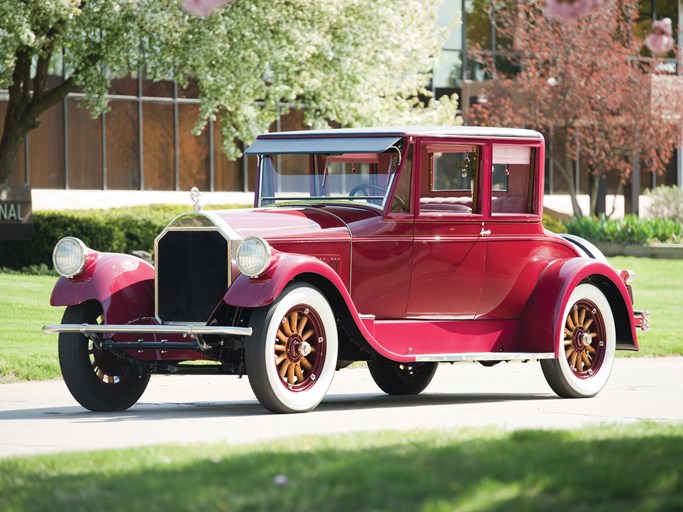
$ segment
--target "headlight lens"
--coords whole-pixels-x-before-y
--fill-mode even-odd
[[[264,239],[254,236],[245,238],[237,249],[236,258],[236,263],[240,272],[250,277],[256,277],[265,271],[269,265],[271,260],[271,250],[269,245]]]
[[[53,252],[53,262],[55,270],[61,275],[65,277],[72,277],[80,273],[83,269],[87,261],[88,250],[84,243],[76,237],[64,237],[57,243]]]

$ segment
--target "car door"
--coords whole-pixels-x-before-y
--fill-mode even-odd
[[[482,219],[480,184],[479,178],[484,145],[475,142],[447,143],[437,140],[420,142],[416,165],[417,171],[415,208],[414,237],[412,252],[412,268],[407,316],[415,318],[473,318],[477,311],[483,285],[486,254],[485,244],[480,243]]]
[[[561,256],[562,247],[546,239],[541,224],[541,207],[540,202],[542,182],[539,177],[542,169],[543,156],[542,147],[538,142],[519,141],[495,142],[486,149],[491,154],[489,172],[483,184],[487,191],[485,195],[489,201],[485,206],[485,225],[486,269],[483,290],[477,314],[479,318],[512,319],[519,318],[535,287],[540,274],[550,260]]]

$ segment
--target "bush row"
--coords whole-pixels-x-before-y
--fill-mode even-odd
[[[604,217],[597,218],[585,217],[574,217],[564,222],[568,232],[594,242],[610,242],[622,244],[628,243],[637,244],[644,244],[652,242],[664,242],[679,243],[683,242],[683,223],[674,219],[654,218],[641,218],[631,215],[627,215],[622,219],[608,219]]]
[[[0,268],[15,269],[25,269],[29,267],[52,266],[52,251],[57,241],[64,236],[74,236],[79,238],[88,246],[103,252],[118,252],[131,254],[134,250],[152,252],[155,238],[164,227],[177,215],[188,210],[187,206],[179,205],[152,205],[150,206],[119,208],[107,210],[69,211],[42,211],[34,212],[32,237],[30,241],[8,241],[0,243]],[[219,208],[234,208],[240,206],[234,205],[223,205]]]

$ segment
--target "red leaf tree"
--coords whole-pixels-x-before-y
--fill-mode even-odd
[[[564,175],[569,186],[574,215],[581,216],[573,170],[573,161],[578,157],[593,178],[617,172],[621,185],[629,183],[633,166],[640,161],[648,171],[662,174],[681,140],[681,125],[683,118],[683,95],[672,101],[680,91],[680,76],[657,76],[657,60],[640,58],[643,41],[634,34],[637,11],[636,0],[618,0],[606,9],[601,9],[574,21],[562,23],[543,14],[543,0],[528,2],[509,2],[496,6],[496,24],[499,31],[513,40],[513,57],[520,71],[512,77],[497,73],[492,59],[487,60],[492,79],[487,88],[488,102],[474,104],[469,111],[468,122],[472,124],[492,124],[533,127],[563,142],[553,165]],[[600,179],[591,179],[591,213],[595,212]],[[482,51],[481,59],[488,58]]]

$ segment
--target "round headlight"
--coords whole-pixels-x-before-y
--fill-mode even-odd
[[[269,244],[263,239],[259,237],[254,236],[245,238],[238,248],[236,255],[236,263],[240,272],[250,277],[255,277],[263,273],[269,265],[271,260],[271,250]]]
[[[55,270],[61,275],[65,277],[72,277],[80,273],[83,269],[87,261],[88,250],[84,243],[76,237],[64,237],[56,245],[53,252],[53,262]]]

